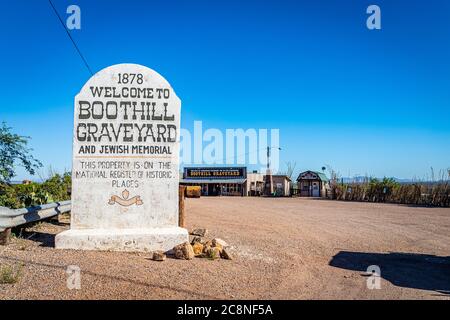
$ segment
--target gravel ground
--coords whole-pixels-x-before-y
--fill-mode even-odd
[[[275,199],[218,197],[186,200],[186,208],[188,227],[206,227],[212,236],[220,237],[232,245],[235,259],[214,261],[196,258],[190,262],[168,258],[165,262],[150,261],[149,254],[133,253],[54,250],[54,235],[70,227],[65,221],[40,223],[26,230],[8,246],[0,248],[0,263],[21,271],[18,280],[15,284],[0,284],[0,299],[271,299],[450,299],[450,208],[429,208],[384,204],[344,202],[298,198],[279,198]],[[78,265],[81,270],[81,290],[69,290],[66,284],[67,278],[66,269],[68,265]],[[380,289],[368,290],[366,269],[370,265],[378,265],[381,270]]]

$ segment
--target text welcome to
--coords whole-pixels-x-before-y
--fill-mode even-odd
[[[175,124],[175,115],[169,112],[169,100],[171,93],[171,89],[163,88],[117,87],[89,86],[91,97],[78,99],[76,114],[78,124],[76,128],[76,139],[80,142],[96,142],[125,143],[142,142],[176,142],[177,128]]]

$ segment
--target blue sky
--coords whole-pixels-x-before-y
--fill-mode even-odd
[[[204,128],[280,128],[281,162],[297,162],[297,170],[316,169],[328,164],[345,176],[363,175],[425,178],[432,166],[436,171],[450,167],[450,27],[449,20],[450,4],[447,0],[415,1],[390,0],[386,1],[172,1],[78,1],[52,0],[65,20],[68,5],[77,4],[81,9],[81,30],[70,31],[94,72],[114,64],[128,62],[146,65],[162,74],[171,84],[182,101],[182,126],[191,130],[194,120],[202,120]],[[46,0],[2,2],[0,17],[0,34],[2,42],[0,61],[2,69],[1,84],[0,121],[6,121],[18,133],[31,136],[35,156],[45,164],[44,173],[49,165],[60,172],[71,167],[71,152],[74,97],[89,78],[89,74]],[[366,9],[372,3],[381,7],[382,29],[370,31],[366,27]],[[28,176],[21,170],[18,179]]]

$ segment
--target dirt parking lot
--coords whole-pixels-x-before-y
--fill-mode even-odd
[[[241,299],[450,299],[450,208],[429,208],[384,204],[345,202],[299,198],[241,198],[219,197],[214,198],[187,199],[186,207],[188,227],[206,227],[212,236],[220,237],[232,245],[235,259],[214,261],[196,258],[190,262],[168,258],[165,262],[150,261],[147,253],[92,252],[57,250],[53,248],[55,234],[69,228],[65,223],[41,223],[24,232],[8,246],[0,248],[0,263],[21,270],[16,284],[0,284],[0,299]],[[71,264],[81,268],[81,290],[68,290],[66,269]],[[371,265],[379,265],[381,272],[380,289],[368,290],[366,269]]]

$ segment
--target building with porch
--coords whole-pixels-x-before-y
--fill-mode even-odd
[[[329,186],[329,180],[324,173],[316,171],[311,171],[309,170],[304,172],[300,173],[297,179],[297,185],[298,191],[300,196],[311,197],[327,197]]]
[[[201,196],[247,196],[247,176],[246,167],[186,167],[183,172],[183,178],[179,180],[181,185],[196,186],[201,186]]]
[[[247,167],[185,167],[180,181],[180,185],[191,186],[200,186],[202,196],[264,196],[265,174],[259,173],[255,171],[247,173]],[[273,196],[290,196],[291,179],[284,175],[272,175],[273,191]]]

